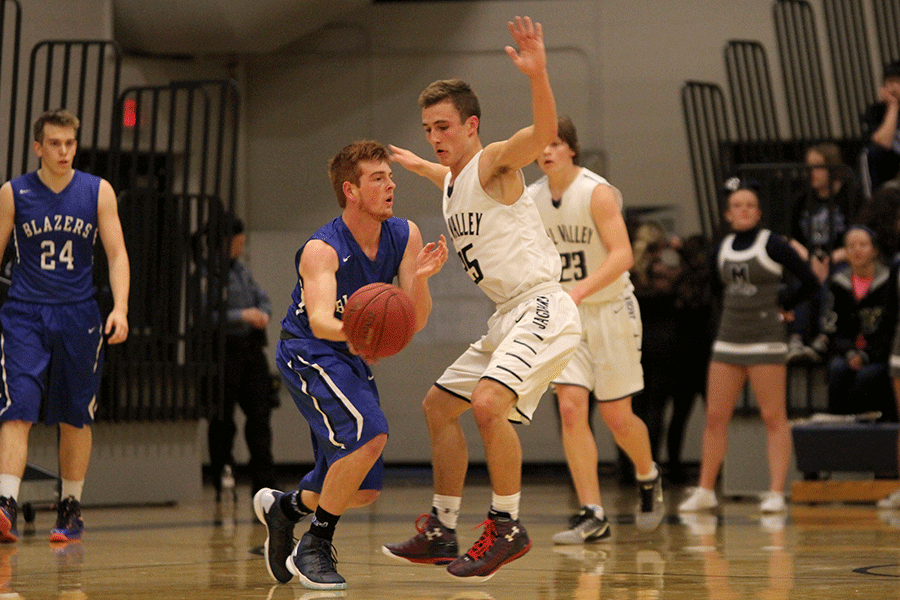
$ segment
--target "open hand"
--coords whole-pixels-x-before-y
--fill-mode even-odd
[[[518,47],[518,51],[511,46],[506,46],[505,50],[519,70],[529,76],[541,73],[546,69],[546,57],[541,24],[532,22],[530,17],[517,17],[514,22],[509,22],[508,27]]]

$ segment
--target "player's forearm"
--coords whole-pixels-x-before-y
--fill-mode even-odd
[[[444,180],[449,170],[449,168],[435,162],[427,161],[423,159],[415,172],[419,175],[424,177],[431,181],[435,186],[442,190],[443,190]]]
[[[889,104],[883,120],[881,124],[871,136],[871,140],[876,144],[884,148],[889,149],[892,145],[897,132],[898,118],[898,113],[900,113],[900,104]]]
[[[428,279],[424,277],[416,277],[413,287],[412,298],[416,313],[416,327],[415,331],[419,331],[424,328],[427,323],[433,304],[433,302],[428,284]]]
[[[113,310],[121,312],[124,316],[128,314],[128,302],[130,290],[130,265],[127,255],[124,254],[113,258],[109,262],[109,270],[110,286],[114,303]]]
[[[534,124],[533,131],[534,144],[538,153],[551,143],[557,134],[558,119],[555,100],[548,73],[544,70],[530,78],[530,83],[532,95],[532,103]]]
[[[624,250],[620,252],[612,251],[595,271],[572,290],[572,296],[578,304],[584,299],[596,293],[610,285],[630,269],[633,264],[633,256],[631,252]]]

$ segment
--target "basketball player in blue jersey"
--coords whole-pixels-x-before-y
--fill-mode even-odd
[[[100,385],[104,335],[110,344],[122,343],[128,335],[127,308],[130,280],[130,268],[113,189],[106,180],[73,169],[79,120],[65,109],[44,113],[35,121],[33,149],[41,161],[38,170],[14,179],[0,187],[0,249],[13,238],[15,257],[8,298],[0,310],[0,378],[0,542],[16,542],[17,496],[26,465],[28,438],[32,424],[38,421],[42,397],[46,394],[46,424],[59,424],[59,462],[61,490],[57,522],[50,535],[51,543],[80,539],[84,530],[80,501],[90,456],[97,391]],[[93,295],[93,249],[98,234],[108,259],[110,282],[114,305],[104,324]]]
[[[254,497],[254,510],[268,531],[264,554],[269,574],[282,584],[297,575],[303,586],[313,589],[345,589],[346,581],[336,572],[333,539],[336,523],[346,509],[374,503],[382,486],[382,453],[389,431],[369,365],[374,360],[356,355],[343,332],[341,317],[346,301],[357,289],[374,282],[391,283],[396,276],[399,286],[411,295],[416,311],[416,331],[425,326],[432,304],[427,280],[441,269],[448,255],[443,235],[438,243],[423,244],[420,232],[414,222],[393,217],[394,189],[389,153],[385,147],[369,140],[346,145],[330,162],[329,175],[343,214],[317,231],[297,253],[295,261],[299,278],[285,319],[276,359],[285,385],[310,427],[316,467],[301,480],[298,489],[289,494],[263,487]],[[310,529],[294,547],[293,527],[304,515],[315,513]]]
[[[632,410],[632,397],[645,388],[641,361],[642,323],[629,272],[634,259],[622,210],[622,194],[601,176],[579,165],[580,151],[576,129],[569,117],[560,117],[557,136],[543,151],[537,162],[545,176],[529,186],[549,235],[554,241],[563,263],[561,282],[578,306],[583,328],[583,334],[578,350],[553,385],[558,401],[564,450],[581,509],[570,521],[570,528],[553,536],[555,544],[580,544],[609,537],[609,524],[602,508],[598,475],[598,453],[589,418],[590,392],[598,399],[600,413],[616,442],[634,464],[640,497],[636,522],[641,529],[655,528],[662,519],[662,494],[660,471],[654,462],[647,426]]]
[[[482,147],[479,135],[480,111],[477,97],[466,83],[458,80],[437,81],[428,86],[419,97],[424,131],[440,162],[425,161],[409,151],[393,147],[394,160],[443,189],[443,214],[464,270],[497,306],[488,323],[488,332],[449,367],[427,393],[423,407],[431,438],[434,487],[432,511],[417,521],[418,534],[404,542],[384,545],[385,555],[416,563],[445,564],[450,575],[477,581],[487,580],[503,565],[524,555],[532,544],[519,519],[521,484],[522,448],[512,422],[528,423],[550,381],[559,375],[580,340],[581,326],[576,305],[560,284],[561,260],[545,230],[532,197],[527,193],[521,168],[533,162],[556,135],[557,113],[547,70],[542,28],[528,17],[518,18],[508,26],[519,49],[507,45],[506,52],[530,83],[534,123],[505,140]],[[470,407],[483,441],[492,488],[491,505],[481,538],[460,557],[455,531],[468,463],[467,445],[459,420]]]

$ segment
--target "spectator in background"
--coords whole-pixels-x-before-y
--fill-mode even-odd
[[[888,375],[888,361],[897,318],[897,290],[891,270],[878,259],[879,255],[873,232],[865,226],[853,225],[844,237],[848,265],[837,270],[830,279],[827,310],[823,318],[823,331],[828,335],[831,358],[829,364],[829,412],[836,414],[855,414],[870,411],[880,411],[888,419],[895,419],[894,406]]]
[[[842,160],[840,148],[836,144],[828,142],[810,146],[805,153],[805,163],[808,167],[806,183],[803,190],[794,203],[791,222],[792,245],[801,257],[809,262],[810,266],[823,285],[819,294],[797,306],[794,311],[795,317],[789,327],[790,334],[788,352],[788,361],[810,360],[815,361],[820,360],[827,349],[823,338],[819,337],[819,320],[825,293],[825,283],[834,265],[844,260],[843,236],[859,208],[861,195],[849,169]],[[795,278],[792,282],[795,288],[798,284]]]
[[[675,284],[681,273],[681,258],[675,247],[677,240],[671,240],[664,229],[657,221],[646,221],[638,224],[634,230],[632,246],[634,259],[631,275],[642,317],[643,335],[641,350],[641,363],[644,373],[644,389],[633,398],[634,413],[646,424],[653,456],[658,457],[662,441],[666,406],[678,386],[679,376],[674,356],[681,351],[678,347]],[[630,480],[633,475],[631,462],[619,448],[619,465],[623,480]]]
[[[864,224],[874,232],[880,256],[888,263],[895,261],[900,247],[900,188],[888,187],[883,187],[874,194],[864,205],[859,214],[858,222]]]
[[[250,456],[249,465],[252,493],[266,487],[277,488],[272,450],[271,413],[277,402],[272,376],[264,350],[266,343],[265,331],[271,314],[271,304],[268,296],[254,279],[249,269],[240,259],[247,238],[242,220],[230,212],[226,217],[230,258],[226,305],[224,372],[224,400],[220,411],[216,411],[209,417],[208,444],[213,481],[218,501],[223,491],[234,492],[234,461],[233,450],[236,431],[234,409],[239,405],[246,418],[244,430],[245,439]]]
[[[681,459],[684,435],[696,396],[705,394],[707,372],[714,331],[714,324],[710,282],[711,272],[710,243],[701,235],[694,235],[683,241],[676,237],[669,237],[657,222],[644,222],[633,229],[635,264],[632,275],[644,322],[642,352],[642,361],[645,377],[645,389],[634,400],[635,413],[647,424],[654,455],[658,457],[665,437],[667,456],[667,476],[675,483],[683,483],[686,477]],[[673,404],[669,424],[664,423],[668,402]],[[631,465],[620,452],[619,460],[620,470]]]
[[[786,409],[786,361],[787,347],[783,320],[792,318],[790,311],[799,301],[811,297],[820,284],[807,265],[783,238],[759,226],[762,216],[757,191],[749,184],[733,178],[727,182],[728,196],[725,216],[734,231],[723,239],[716,252],[716,263],[723,288],[722,312],[708,373],[706,420],[703,439],[703,453],[699,485],[677,509],[683,512],[695,512],[715,508],[718,504],[714,490],[727,447],[728,427],[741,391],[749,380],[766,427],[770,483],[769,491],[764,494],[760,506],[761,512],[783,512],[786,508],[784,493],[791,452],[791,441]],[[803,283],[797,292],[779,301],[783,271],[790,271]]]
[[[675,283],[676,319],[676,343],[673,359],[679,383],[672,390],[672,411],[666,434],[668,476],[673,483],[682,483],[687,479],[681,459],[684,436],[696,396],[699,395],[705,399],[707,376],[716,323],[712,290],[713,272],[711,254],[714,248],[702,234],[696,234],[684,239],[679,250],[681,261],[681,271]]]
[[[874,194],[884,184],[895,179],[900,169],[900,132],[898,132],[898,113],[900,113],[900,60],[885,65],[882,84],[878,91],[878,101],[868,107],[862,118],[868,141],[865,151],[865,168],[863,174],[867,179],[866,186],[870,194]]]

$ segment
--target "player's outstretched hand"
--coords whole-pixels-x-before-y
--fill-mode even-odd
[[[116,344],[126,341],[128,334],[128,326],[127,317],[119,311],[113,310],[109,315],[106,321],[104,332],[107,337],[107,344]]]
[[[546,57],[541,23],[532,23],[531,17],[522,17],[516,16],[514,21],[508,23],[509,29],[519,49],[506,45],[505,50],[519,70],[529,76],[539,74],[546,69]]]
[[[418,174],[420,169],[425,161],[420,157],[411,151],[392,145],[388,145],[391,152],[391,160],[399,164],[409,171]]]
[[[439,272],[446,261],[448,256],[448,252],[445,237],[442,233],[438,243],[431,242],[424,246],[417,257],[416,264],[416,277],[428,278]]]

